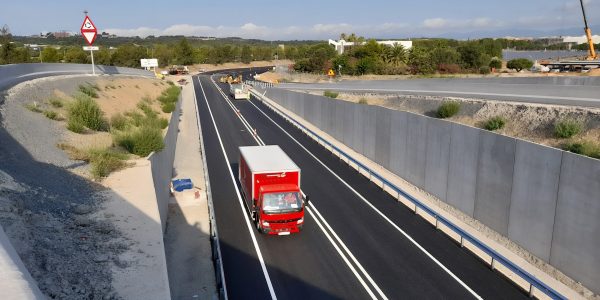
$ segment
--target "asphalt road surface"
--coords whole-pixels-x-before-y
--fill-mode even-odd
[[[511,101],[591,107],[600,107],[600,78],[588,77],[563,78],[549,77],[540,77],[536,78],[493,78],[471,79],[423,79],[368,81],[346,81],[329,83],[313,84],[285,83],[277,86],[281,88],[299,90],[330,90],[352,92],[388,93],[412,95],[424,95],[475,98],[492,100]]]
[[[404,298],[445,299],[485,298],[490,299],[523,299],[528,298],[521,290],[457,244],[375,185],[286,122],[256,99],[235,101],[218,90],[217,85],[227,94],[227,85],[212,82],[210,75],[193,76],[193,81],[198,107],[213,199],[223,259],[226,289],[231,299],[266,299],[276,297],[282,299],[396,299]],[[303,232],[288,236],[270,236],[259,234],[252,224],[239,196],[237,177],[238,146],[257,145],[262,143],[279,145],[302,170],[302,190],[312,198],[306,213]],[[255,128],[259,138],[254,138],[249,128]],[[239,110],[241,118],[234,110]]]

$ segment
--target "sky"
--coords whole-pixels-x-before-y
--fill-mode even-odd
[[[414,1],[370,0],[366,1],[350,0],[339,1],[326,0],[276,1],[259,0],[253,1],[228,0],[224,1],[207,0],[185,1],[120,0],[84,1],[69,0],[61,1],[26,0],[9,2],[1,5],[0,14],[0,25],[7,24],[14,35],[29,35],[62,30],[78,32],[84,17],[83,11],[88,9],[90,17],[99,30],[122,36],[175,35],[256,38],[268,40],[320,40],[339,37],[340,33],[354,33],[369,38],[396,38],[443,37],[465,39],[469,38],[518,36],[583,35],[583,21],[578,0],[420,0]],[[585,0],[588,22],[593,31],[600,32],[600,0]]]

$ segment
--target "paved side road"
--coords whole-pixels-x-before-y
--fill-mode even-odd
[[[486,78],[482,79],[425,79],[403,80],[359,81],[347,81],[317,84],[302,84],[292,83],[279,85],[280,88],[298,90],[330,90],[367,93],[386,93],[441,96],[488,99],[489,100],[514,101],[549,104],[592,107],[600,107],[600,85],[594,83],[587,85],[578,85],[573,82],[559,82],[551,81],[552,78],[539,78],[539,82],[526,78]]]
[[[165,238],[165,249],[167,260],[171,294],[172,299],[217,299],[215,276],[212,259],[209,218],[203,171],[203,165],[200,150],[199,136],[193,87],[190,76],[187,80],[191,83],[183,87],[182,94],[182,106],[174,165],[174,178],[191,178],[196,188],[176,194],[170,201]]]

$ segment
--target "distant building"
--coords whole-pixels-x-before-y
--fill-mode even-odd
[[[110,39],[118,37],[114,34],[111,34],[106,32],[102,32],[100,35],[101,38],[108,38]]]
[[[346,47],[350,47],[355,45],[355,42],[349,42],[342,39],[337,41],[329,39],[328,44],[334,46],[336,51],[340,54],[344,53]],[[379,44],[385,45],[393,47],[400,45],[404,47],[406,49],[411,49],[412,47],[412,41],[389,40],[385,40],[387,41],[375,41]],[[361,45],[366,44],[366,42],[362,42]]]
[[[53,32],[49,34],[56,38],[68,38],[72,36],[73,35],[69,32],[65,31],[61,31],[59,32]]]
[[[587,37],[584,35],[580,36],[567,36],[563,37],[563,41],[564,43],[581,44],[587,43]],[[598,35],[593,35],[592,38],[594,43],[599,43],[600,41],[600,36]]]

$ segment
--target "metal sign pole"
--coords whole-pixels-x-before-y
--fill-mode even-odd
[[[94,61],[93,50],[90,50],[91,54],[92,70],[92,74],[95,75],[96,75],[95,72],[95,66]]]

